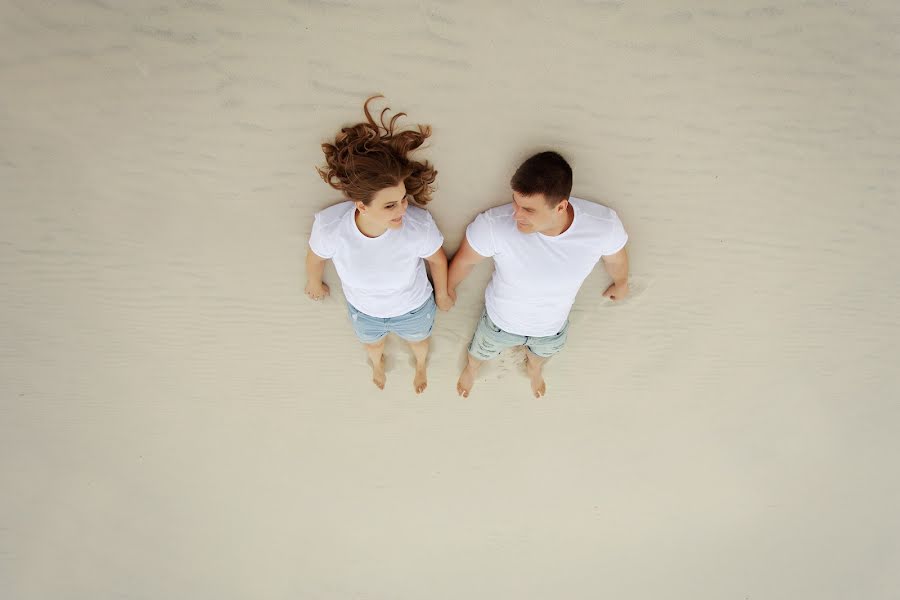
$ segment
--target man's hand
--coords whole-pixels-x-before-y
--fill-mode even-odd
[[[439,309],[443,311],[449,311],[455,304],[456,299],[456,295],[454,291],[449,291],[443,294],[436,294],[436,303]]]
[[[305,288],[306,295],[313,300],[317,301],[323,299],[330,294],[329,287],[324,282],[318,281],[320,282],[307,281]]]
[[[628,293],[629,289],[627,280],[618,283],[614,283],[607,288],[603,294],[603,297],[607,298],[613,301],[621,301]]]
[[[606,255],[602,257],[605,269],[614,282],[614,283],[607,288],[603,294],[604,297],[616,302],[623,300],[628,293],[628,271],[629,273],[627,251],[624,247],[613,255]]]

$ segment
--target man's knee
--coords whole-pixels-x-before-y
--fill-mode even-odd
[[[468,361],[467,365],[470,369],[474,370],[478,370],[483,363],[487,361],[477,358],[470,353],[466,356],[468,356]]]
[[[553,356],[558,353],[558,350],[552,354],[548,356],[543,356],[534,352],[532,349],[526,346],[526,356],[530,364],[541,365],[549,360]]]

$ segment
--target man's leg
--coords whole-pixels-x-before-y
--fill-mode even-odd
[[[465,399],[470,393],[480,367],[487,361],[496,357],[505,349],[523,344],[526,338],[522,336],[511,334],[502,330],[490,319],[485,309],[482,315],[468,348],[468,363],[461,374],[457,384],[457,393]]]
[[[417,394],[423,393],[427,386],[426,363],[429,347],[429,342],[430,338],[425,339],[417,342],[408,342],[413,352],[416,362],[416,367],[413,385]]]
[[[386,381],[386,377],[384,369],[384,359],[383,352],[387,335],[378,341],[372,344],[363,344],[373,365],[373,382],[379,389],[383,389]]]
[[[470,354],[468,354],[468,361],[466,366],[461,374],[457,383],[457,391],[460,396],[464,398],[467,398],[472,388],[477,373],[484,361],[477,359]]]
[[[533,393],[536,398],[540,398],[544,396],[546,392],[546,386],[542,374],[542,369],[548,358],[540,357],[536,355],[526,347],[526,364],[527,370],[531,384],[531,388]]]
[[[532,392],[536,398],[542,398],[546,393],[546,385],[543,378],[542,369],[550,357],[560,352],[566,343],[569,324],[567,320],[561,331],[555,335],[542,337],[530,338],[526,346],[526,363],[527,371],[531,384]]]

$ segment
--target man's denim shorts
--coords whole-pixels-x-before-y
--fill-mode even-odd
[[[405,314],[388,318],[373,317],[361,312],[353,306],[348,303],[348,308],[350,319],[358,339],[365,344],[372,344],[384,338],[388,333],[392,332],[407,341],[412,342],[422,341],[430,336],[434,325],[437,308],[432,294],[426,302],[419,307]]]
[[[469,353],[475,358],[482,361],[493,359],[505,349],[516,346],[524,345],[530,351],[537,356],[547,358],[556,354],[563,348],[567,339],[569,322],[567,320],[561,330],[555,335],[540,337],[519,335],[506,332],[493,323],[485,309],[468,348]]]

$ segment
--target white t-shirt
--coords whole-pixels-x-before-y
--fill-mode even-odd
[[[539,337],[557,334],[563,327],[582,283],[602,256],[614,254],[624,247],[628,237],[615,211],[597,203],[571,197],[567,200],[573,206],[574,218],[569,228],[559,236],[547,236],[541,233],[522,233],[516,228],[513,203],[497,207],[480,214],[466,229],[468,244],[480,255],[494,258],[495,270],[485,292],[486,309],[489,316],[498,327],[510,333]]]
[[[326,259],[332,259],[342,283],[344,295],[350,304],[369,316],[384,318],[399,316],[421,306],[432,293],[432,286],[428,279],[423,259],[432,255],[442,246],[443,237],[430,214],[426,210],[410,205],[407,209],[400,229],[389,229],[379,237],[369,238],[361,233],[355,221],[355,202],[347,201],[323,210],[316,214],[308,245],[316,255]]]

